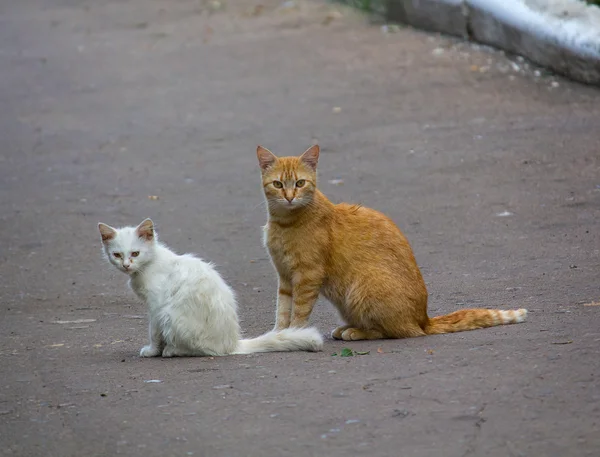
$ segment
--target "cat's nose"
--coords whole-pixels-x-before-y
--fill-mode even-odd
[[[291,203],[292,203],[293,199],[294,201],[294,196],[288,196],[286,195],[285,197],[288,202]]]

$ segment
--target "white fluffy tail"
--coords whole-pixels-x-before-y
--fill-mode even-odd
[[[233,354],[247,354],[263,352],[307,351],[316,352],[322,350],[323,344],[322,336],[316,328],[313,327],[309,328],[290,328],[277,331],[270,331],[256,338],[240,340],[237,349]]]

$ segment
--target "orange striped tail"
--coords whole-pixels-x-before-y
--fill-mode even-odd
[[[520,323],[524,321],[527,315],[527,309],[509,310],[475,309],[467,309],[454,312],[446,315],[430,318],[427,326],[424,330],[428,335],[449,333],[465,331],[508,324]]]

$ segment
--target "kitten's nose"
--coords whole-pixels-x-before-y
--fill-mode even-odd
[[[295,199],[294,198],[293,196],[289,197],[286,195],[285,197],[288,202],[291,203],[293,203],[291,202]]]

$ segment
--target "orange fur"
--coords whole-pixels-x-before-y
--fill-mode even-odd
[[[468,309],[429,319],[427,312],[427,290],[409,243],[394,223],[382,213],[359,205],[333,204],[317,189],[316,171],[319,154],[318,146],[311,147],[300,157],[276,157],[268,150],[259,146],[257,152],[262,174],[263,187],[269,210],[268,222],[265,228],[265,243],[279,277],[276,329],[305,326],[319,294],[324,295],[337,309],[347,324],[334,330],[332,334],[335,339],[352,340],[412,337],[430,334],[448,333],[519,322],[525,319],[526,310],[509,311],[481,309]]]

